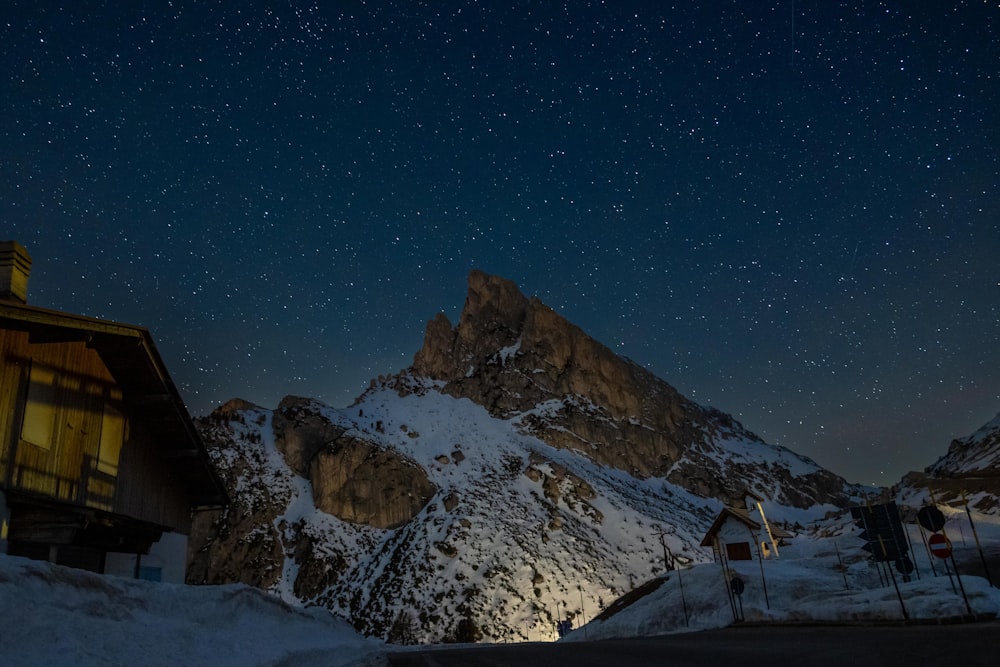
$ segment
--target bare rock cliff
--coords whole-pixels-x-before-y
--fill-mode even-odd
[[[468,296],[456,327],[441,313],[428,323],[422,348],[415,355],[412,373],[444,382],[443,392],[478,402],[499,418],[519,418],[525,430],[554,446],[578,450],[596,461],[642,477],[665,477],[702,495],[736,499],[743,490],[740,476],[724,472],[711,455],[716,437],[735,437],[769,447],[727,414],[695,404],[666,382],[630,360],[620,357],[537,299],[524,296],[512,281],[473,270],[468,278]],[[825,471],[787,487],[800,497],[788,500],[804,505],[820,502],[844,503],[844,480]],[[788,470],[755,471],[774,476],[776,482],[789,479]]]
[[[310,477],[316,505],[320,510],[346,521],[387,529],[399,527],[412,519],[436,494],[437,490],[421,467],[392,450],[380,447],[360,438],[344,436],[328,444],[313,460]]]

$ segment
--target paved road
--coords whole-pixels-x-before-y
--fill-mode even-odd
[[[926,625],[881,627],[742,627],[652,638],[556,644],[522,644],[434,649],[390,654],[389,665],[396,667],[500,667],[529,665],[587,667],[713,667],[743,665],[770,665],[818,667],[874,667],[955,665],[961,667],[997,667],[1000,663],[1000,622],[937,626]]]

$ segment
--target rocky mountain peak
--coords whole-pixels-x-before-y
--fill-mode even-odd
[[[475,401],[497,417],[520,420],[521,429],[554,446],[578,451],[595,460],[641,477],[664,477],[702,495],[733,499],[747,485],[742,475],[724,474],[718,457],[712,454],[720,436],[769,447],[729,415],[695,404],[648,370],[618,355],[534,297],[526,297],[512,281],[475,270],[469,274],[467,297],[457,327],[441,313],[428,323],[423,346],[415,355],[412,374],[444,382],[442,392]],[[843,501],[844,480],[823,470],[808,493],[788,501],[797,504]],[[788,471],[775,470],[774,475],[782,478]]]
[[[442,312],[428,322],[423,346],[415,355],[414,368],[418,374],[426,377],[451,381],[461,379],[466,373],[470,364],[476,364],[479,359],[514,343],[522,330],[530,302],[512,281],[473,269],[468,278],[469,289],[458,326],[454,327]]]

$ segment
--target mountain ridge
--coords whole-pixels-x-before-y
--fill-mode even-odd
[[[698,451],[711,449],[711,433],[730,432],[768,448],[773,448],[724,411],[698,405],[640,365],[613,352],[534,297],[526,298],[512,281],[475,270],[468,275],[468,295],[457,325],[453,327],[442,312],[427,323],[424,342],[409,372],[443,382],[442,392],[471,399],[499,418],[535,414],[522,420],[525,430],[556,447],[578,449],[596,461],[642,476],[662,477],[703,494],[738,501],[746,485],[740,482],[728,483],[716,455],[691,456]],[[807,458],[781,447],[788,462],[815,466],[802,490],[783,500],[798,506],[827,503],[846,504],[845,481]],[[538,414],[537,407],[551,401],[562,402],[554,413]],[[772,472],[790,481],[779,465]]]

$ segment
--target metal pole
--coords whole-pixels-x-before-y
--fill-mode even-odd
[[[888,570],[900,604],[904,620],[909,620],[909,615],[906,608],[893,571],[892,568],[887,565]],[[880,534],[879,541],[883,554],[888,562],[888,554],[885,546],[885,542]]]
[[[917,575],[917,579],[920,580],[921,578],[919,568],[916,562],[917,561],[913,547],[912,538],[907,524],[904,524],[903,527],[907,542],[909,546],[909,550],[914,556],[912,560],[915,571]]]
[[[762,523],[768,535],[776,559],[780,558],[777,542],[775,541],[769,524],[764,513],[761,502],[757,501],[756,505],[761,517]]]
[[[731,589],[730,582],[731,578],[728,569],[725,557],[719,544],[717,536],[713,541],[715,548],[719,555],[719,560],[722,570],[725,590],[730,603],[734,619],[734,622],[739,620],[737,613],[737,609],[735,596]]]
[[[975,540],[987,580],[992,587],[995,587],[990,572],[978,535],[968,504],[965,489],[961,493],[963,502]]]
[[[758,558],[766,606],[767,609],[770,610],[769,600],[763,564],[763,557],[760,540],[751,533],[751,535],[757,544]]]
[[[833,538],[833,542],[838,560],[838,565],[841,571],[844,580],[845,590],[848,590],[849,588],[848,580],[846,574],[847,569],[844,565],[839,552],[839,548],[836,541],[836,538]]]
[[[952,550],[950,557],[955,573],[955,577],[957,580],[969,615],[972,616],[973,612],[967,597],[965,589],[958,572],[954,557],[954,551]]]
[[[689,617],[683,585],[681,573],[681,567],[678,567],[676,571],[677,571],[678,579],[682,601],[682,605],[684,613],[685,621],[685,626],[689,628]]]
[[[934,560],[936,557],[931,554],[928,542],[926,536],[925,531],[922,525],[919,526],[921,536],[929,561],[932,572],[935,577],[937,577],[936,569],[934,565]]]
[[[964,587],[957,569],[957,565],[954,556],[954,551],[953,547],[950,557],[953,570],[964,600],[968,612],[971,617],[972,613],[973,613],[966,594]],[[943,526],[941,530],[941,535],[947,539],[947,535]],[[947,568],[947,562],[946,564],[946,570]],[[952,585],[954,591],[954,584],[953,586]]]

